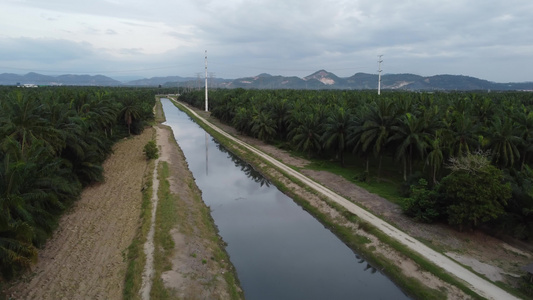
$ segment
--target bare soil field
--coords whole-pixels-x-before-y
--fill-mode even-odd
[[[124,258],[125,251],[131,242],[138,228],[142,197],[141,186],[147,163],[142,147],[152,138],[153,130],[148,129],[138,136],[122,140],[115,145],[114,152],[103,165],[104,169],[105,181],[86,188],[79,199],[60,220],[57,230],[39,253],[38,262],[31,270],[7,290],[7,295],[14,299],[121,299],[126,265]]]

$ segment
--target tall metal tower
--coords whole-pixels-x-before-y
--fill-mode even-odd
[[[207,113],[208,109],[208,83],[207,74],[208,76],[207,69],[208,65],[207,60],[207,50],[205,50],[205,110]]]
[[[382,70],[381,67],[381,63],[384,61],[381,59],[383,55],[378,55],[378,95],[380,95],[381,78],[381,74]]]

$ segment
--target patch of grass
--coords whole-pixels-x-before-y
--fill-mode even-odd
[[[154,161],[149,161],[144,175],[143,182],[142,200],[140,216],[141,223],[132,242],[124,252],[123,256],[127,263],[127,267],[125,277],[125,282],[123,292],[123,299],[141,299],[139,292],[142,284],[142,277],[146,259],[143,247],[150,227],[151,217],[151,199],[153,191],[152,184],[154,165]]]
[[[312,160],[312,162],[304,168],[320,171],[327,171],[340,176],[372,193],[376,194],[394,203],[401,205],[403,202],[403,198],[400,194],[400,190],[403,180],[400,176],[393,176],[383,177],[380,179],[376,177],[371,177],[364,181],[357,180],[365,171],[364,167],[358,167],[357,164],[349,164],[345,167],[341,167],[339,163],[321,160]],[[393,174],[393,172],[388,172],[388,174]]]
[[[162,123],[166,121],[166,117],[165,116],[164,111],[162,108],[162,104],[159,97],[156,98],[155,111],[155,122],[158,123]]]
[[[167,162],[164,161],[159,164],[158,176],[159,175],[158,207],[156,215],[156,228],[154,238],[155,244],[161,246],[164,251],[164,256],[168,258],[171,255],[175,245],[170,231],[176,224],[176,217],[177,212],[176,205],[176,197],[170,191],[170,185],[168,180],[169,174],[169,167]]]
[[[158,206],[156,216],[154,239],[154,272],[152,289],[149,296],[154,299],[170,299],[171,294],[171,290],[167,289],[161,279],[161,274],[165,271],[171,270],[172,266],[171,257],[174,251],[175,244],[172,236],[170,232],[172,228],[176,225],[176,216],[177,212],[176,203],[176,197],[170,191],[170,185],[168,181],[169,173],[169,167],[167,162],[163,161],[159,163],[158,170],[159,187],[158,194]]]
[[[162,274],[158,273],[154,273],[152,288],[150,292],[150,298],[153,299],[164,300],[171,299],[175,299],[175,292],[171,290],[166,288],[163,281],[160,276]]]

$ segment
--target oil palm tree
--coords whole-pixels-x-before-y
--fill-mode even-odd
[[[324,141],[325,148],[333,149],[337,151],[337,156],[339,157],[341,165],[344,167],[344,153],[347,147],[347,140],[352,117],[349,111],[345,110],[343,107],[337,106],[332,108],[329,116],[328,116],[324,125],[324,131],[322,140]]]
[[[529,156],[533,151],[533,111],[530,110],[523,105],[522,107],[512,114],[515,116],[514,120],[522,140],[519,146],[521,160],[521,164],[520,169],[523,170]]]
[[[288,137],[298,150],[307,152],[308,157],[310,157],[312,153],[320,153],[322,149],[322,142],[321,138],[323,130],[320,117],[316,113],[310,112],[304,113],[292,113],[292,120],[289,130]]]
[[[141,114],[141,109],[137,102],[133,99],[132,98],[128,98],[122,103],[122,107],[119,112],[119,117],[124,120],[124,121],[128,128],[128,135],[131,135],[131,124],[136,120],[140,118]]]
[[[425,162],[430,168],[433,184],[437,184],[437,174],[440,169],[443,165],[444,160],[444,156],[442,147],[442,143],[438,133],[429,139],[429,149],[426,158]]]
[[[288,132],[288,125],[290,114],[291,107],[289,101],[285,98],[280,99],[271,99],[269,102],[269,108],[272,114],[272,117],[276,124],[278,134],[278,138],[285,139]]]
[[[394,104],[390,99],[384,97],[378,99],[372,103],[364,116],[365,121],[362,128],[361,139],[362,144],[361,147],[362,151],[367,151],[369,148],[379,160],[378,169],[378,177],[380,176],[381,170],[381,164],[384,151],[391,134],[391,128],[396,121],[397,113]]]
[[[255,136],[261,140],[265,141],[269,141],[276,135],[276,131],[277,127],[276,122],[267,111],[264,109],[257,113],[254,117],[252,121],[251,133]]]
[[[34,141],[39,140],[43,141],[48,149],[52,151],[58,151],[64,144],[62,137],[61,132],[52,126],[46,117],[45,106],[36,99],[25,94],[20,91],[16,91],[1,102],[2,114],[0,117],[2,122],[0,129],[4,134],[17,140],[21,145],[21,149],[24,154],[26,148]]]
[[[462,156],[471,152],[479,147],[480,128],[480,124],[475,122],[475,118],[465,113],[452,112],[444,122],[445,131],[443,131],[443,141],[448,146],[449,156]]]
[[[362,149],[362,140],[361,136],[364,131],[364,121],[363,119],[365,107],[364,106],[359,109],[358,113],[353,114],[352,119],[349,125],[347,140],[348,147],[352,147],[352,153],[356,153],[362,156],[365,160],[365,171],[368,175],[369,171],[369,163],[370,159],[369,158],[372,152],[368,148],[365,150]]]
[[[242,133],[247,134],[251,133],[251,128],[253,117],[252,110],[244,107],[239,107],[236,111],[235,116],[232,121],[232,124],[235,128],[236,129]]]
[[[427,125],[424,118],[418,117],[409,113],[407,113],[400,119],[398,124],[391,127],[392,135],[388,140],[397,142],[396,155],[396,159],[403,161],[403,176],[404,180],[407,180],[407,165],[409,168],[409,174],[412,174],[412,169],[414,157],[414,152],[418,153],[420,158],[424,158],[428,146],[427,142],[428,138]]]
[[[505,118],[503,121],[499,118],[495,118],[491,123],[491,125],[488,130],[487,135],[490,141],[488,147],[491,151],[491,155],[494,162],[498,165],[506,167],[512,167],[515,163],[516,159],[520,158],[519,146],[521,145],[522,141],[516,126],[511,118]]]

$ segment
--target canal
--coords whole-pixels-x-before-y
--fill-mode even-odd
[[[170,126],[202,193],[203,200],[211,209],[211,214],[219,230],[219,234],[227,244],[226,250],[237,271],[246,299],[409,299],[406,295],[385,276],[357,255],[319,222],[271,184],[248,164],[229,152],[183,112],[178,109],[167,99],[161,99],[166,118],[166,125]]]

